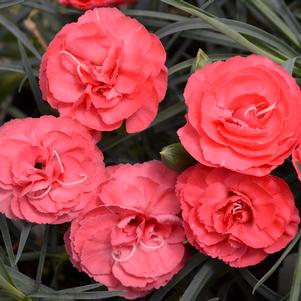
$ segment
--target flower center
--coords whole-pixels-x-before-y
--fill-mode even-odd
[[[244,117],[252,116],[256,116],[258,118],[262,118],[266,115],[265,114],[272,111],[276,108],[277,104],[276,102],[271,105],[263,108],[262,108],[264,105],[264,103],[261,103],[255,106],[256,105],[253,105],[247,108],[244,113]]]
[[[30,198],[30,199],[35,200],[41,199],[48,195],[48,194],[51,190],[53,185],[53,182],[56,182],[62,186],[73,186],[78,185],[86,181],[88,177],[87,176],[86,174],[80,174],[79,177],[81,177],[77,180],[69,182],[61,181],[58,177],[54,180],[51,180],[53,181],[47,179],[48,183],[48,185],[44,188],[40,190],[35,191],[31,191],[25,194]],[[58,152],[54,150],[53,153],[51,161],[52,163],[55,158],[59,166],[59,176],[63,176],[65,172],[65,168]],[[41,169],[39,170],[45,169],[46,166],[44,162],[38,161],[34,164],[35,169]],[[31,184],[32,186],[38,183],[34,181]],[[52,177],[50,175],[49,179]],[[42,180],[45,181],[45,179]]]
[[[132,258],[137,250],[144,252],[152,252],[158,250],[164,246],[165,241],[161,233],[157,232],[156,227],[153,220],[146,221],[144,216],[136,216],[134,217],[127,217],[123,219],[113,231],[111,237],[111,241],[113,249],[111,255],[114,261],[119,263],[128,261]]]
[[[46,165],[42,162],[38,162],[40,161],[36,162],[35,163],[34,168],[42,170],[45,166]]]
[[[231,214],[231,219],[235,222],[242,223],[246,223],[251,218],[251,214],[249,209],[247,205],[242,201],[236,201],[229,206],[232,206],[230,216]]]

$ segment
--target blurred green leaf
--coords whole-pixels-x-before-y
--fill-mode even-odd
[[[254,6],[260,11],[261,11],[263,15],[289,39],[295,46],[300,47],[300,42],[296,36],[292,31],[288,25],[284,22],[282,20],[265,1],[259,0],[247,0],[247,2],[252,4]]]
[[[295,34],[300,42],[301,34],[301,26],[297,19],[292,12],[287,4],[282,0],[270,0],[268,1],[274,5],[274,11],[278,13],[278,15],[282,17],[290,28]]]
[[[289,72],[292,76],[294,68],[297,58],[298,59],[297,55],[296,57],[289,59],[282,63],[282,66],[287,70],[288,74]]]
[[[299,246],[297,260],[294,272],[292,284],[289,297],[289,301],[298,301],[300,296],[301,282],[301,239],[299,242]]]
[[[183,295],[180,299],[180,301],[192,301],[197,300],[197,298],[199,294],[206,285],[211,278],[215,273],[218,273],[218,270],[221,264],[220,262],[212,260],[210,260],[203,264],[203,265],[194,277],[193,279],[185,291]]]
[[[0,214],[0,228],[6,249],[10,263],[12,267],[15,267],[15,256],[13,251],[13,247],[10,234],[9,231],[8,225],[6,219],[3,214]]]
[[[182,0],[160,0],[163,2],[171,5],[191,14],[199,18],[216,30],[224,34],[230,38],[237,43],[243,46],[250,51],[256,54],[264,55],[269,57],[275,61],[275,62],[282,63],[281,59],[273,54],[262,49],[251,42],[242,35],[237,31],[232,29],[231,27],[227,25],[221,20],[215,17],[209,16],[206,12],[201,9],[194,6]]]
[[[269,270],[255,285],[252,292],[254,294],[257,289],[274,273],[281,264],[286,257],[291,251],[301,237],[301,231],[300,229],[293,241],[287,246],[285,250],[280,257],[276,262]]]
[[[58,291],[56,292],[60,294],[65,293],[78,293],[87,291],[95,289],[101,287],[105,286],[99,283],[94,283],[96,284],[91,284],[83,286],[75,287]]]
[[[16,266],[21,256],[23,251],[28,237],[31,229],[31,224],[24,223],[21,231],[21,235],[20,236],[18,249],[15,261],[15,264]]]
[[[273,35],[261,29],[256,27],[249,24],[234,20],[226,19],[221,19],[222,22],[227,25],[233,30],[239,33],[244,34],[250,37],[257,39],[262,42],[270,45],[276,49],[283,52],[286,56],[296,56],[298,52],[289,45],[276,36]],[[175,33],[180,32],[191,30],[209,29],[212,27],[201,20],[194,18],[187,18],[187,19],[179,21],[175,23],[167,25],[156,32],[157,35],[162,39],[162,38]],[[199,31],[197,33],[201,35],[202,31]],[[211,40],[214,42],[214,39]]]
[[[27,37],[20,29],[9,20],[7,18],[0,14],[0,23],[19,40],[21,41],[23,45],[29,49],[36,57],[39,61],[41,58],[41,57],[39,53]]]
[[[281,295],[275,292],[263,284],[261,284],[257,289],[257,293],[258,293],[270,301],[279,301],[282,297]],[[246,268],[244,269],[240,269],[239,271],[240,273],[243,277],[246,282],[252,287],[253,287],[258,283],[258,279],[247,269]]]
[[[41,91],[40,90],[33,72],[33,70],[25,50],[23,46],[20,42],[18,43],[21,56],[25,72],[29,81],[30,86],[35,100],[38,108],[41,114],[45,115],[49,114],[48,106],[46,104],[42,99]]]
[[[193,256],[189,259],[188,260],[185,265],[171,280],[167,285],[163,287],[159,290],[153,293],[152,297],[147,301],[160,301],[164,300],[164,298],[176,285],[186,277],[196,268],[207,260],[208,260],[208,257],[200,253],[197,253],[197,254]]]
[[[7,1],[3,3],[0,2],[0,9],[6,8],[12,6],[19,4],[25,1],[23,0],[10,0],[8,1]]]
[[[71,300],[95,300],[99,298],[105,299],[120,296],[126,291],[99,291],[97,292],[76,293],[59,293],[57,292],[49,294],[41,294],[43,293],[29,295],[31,296],[30,297],[46,299],[52,298],[50,299],[54,300],[60,299]]]
[[[39,288],[41,283],[42,275],[46,257],[47,253],[48,240],[49,234],[49,225],[43,225],[44,229],[43,241],[40,254],[37,271],[36,278],[36,282],[37,288]]]

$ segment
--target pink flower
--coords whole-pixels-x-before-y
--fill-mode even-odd
[[[152,290],[164,285],[183,267],[185,257],[185,248],[183,244],[185,237],[181,219],[177,216],[180,210],[174,189],[177,173],[168,169],[158,161],[152,161],[147,163],[132,165],[126,164],[108,168],[109,180],[103,184],[99,200],[104,204],[72,221],[70,230],[65,235],[66,247],[73,263],[80,270],[85,272],[99,282],[105,285],[111,290],[126,290],[125,298],[132,299],[146,295]]]
[[[96,148],[91,136],[86,129],[76,122],[68,118],[57,118],[50,116],[45,116],[38,119],[29,118],[12,120],[0,128],[0,199],[0,212],[5,214],[9,218],[24,219],[31,222],[42,224],[57,224],[70,221],[74,218],[91,202],[95,202],[97,188],[104,177],[105,172],[102,153]]]
[[[44,97],[53,107],[58,109],[62,116],[69,116],[89,128],[100,131],[109,131],[119,128],[125,119],[127,132],[131,133],[141,131],[148,127],[156,116],[159,102],[164,98],[167,86],[167,69],[165,65],[166,53],[161,43],[157,37],[146,30],[143,25],[134,19],[123,15],[118,9],[110,8],[99,8],[87,12],[75,23],[68,24],[59,32],[51,43],[43,58],[40,73],[40,84]]]
[[[59,0],[60,3],[65,5],[69,5],[81,10],[84,10],[91,9],[98,6],[113,6],[121,4],[131,3],[137,1],[135,0]]]
[[[270,254],[278,251],[285,247],[293,239],[296,234],[300,220],[297,208],[295,207],[293,195],[285,181],[274,176],[257,177],[239,174],[222,168],[212,169],[201,165],[197,165],[188,169],[180,175],[177,182],[176,191],[181,203],[184,225],[188,239],[192,244],[202,252],[214,258],[217,257],[233,267],[244,267],[257,264]]]
[[[237,56],[222,62],[218,62],[208,65],[192,75],[188,81],[184,94],[186,103],[188,107],[187,124],[178,131],[181,142],[190,154],[201,163],[214,167],[223,167],[246,174],[261,176],[268,174],[271,170],[282,164],[285,159],[290,155],[300,136],[301,126],[300,122],[301,110],[301,92],[293,77],[288,74],[281,66],[262,56],[251,55],[245,58]]]

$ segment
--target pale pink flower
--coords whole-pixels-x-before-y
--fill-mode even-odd
[[[187,122],[185,126],[178,131],[181,142],[190,154],[201,163],[213,167],[224,167],[242,173],[257,176],[264,176],[281,164],[289,157],[299,140],[301,133],[301,94],[300,89],[295,80],[285,69],[264,56],[251,55],[247,57],[236,56],[225,61],[221,61],[210,64],[197,71],[189,78],[184,94],[186,103],[188,107]]]
[[[125,298],[132,299],[143,296],[167,283],[183,266],[185,258],[185,248],[183,244],[185,237],[181,220],[178,216],[180,209],[174,190],[177,173],[166,168],[161,162],[153,161],[147,163],[132,165],[126,164],[108,168],[109,180],[103,184],[100,195],[100,201],[104,204],[72,221],[70,230],[65,235],[66,247],[73,263],[80,270],[85,272],[99,282],[105,285],[111,290],[126,290]]]
[[[50,44],[43,58],[40,71],[40,85],[44,99],[48,101],[50,105],[58,110],[62,116],[67,116],[75,119],[90,129],[101,131],[109,131],[119,128],[125,119],[127,133],[139,132],[147,128],[156,116],[159,104],[164,98],[167,87],[167,69],[164,64],[166,59],[166,53],[159,39],[136,20],[126,16],[116,8],[98,8],[86,12],[77,22],[68,24],[58,33]]]
[[[90,134],[83,126],[69,118],[57,118],[50,116],[44,116],[37,119],[30,118],[13,120],[0,127],[0,199],[0,211],[10,218],[22,219],[39,224],[57,224],[70,221],[74,218],[91,202],[95,201],[97,188],[104,179],[105,172],[102,153],[96,147]]]
[[[294,198],[286,182],[280,178],[273,176],[258,177],[241,174],[221,168],[212,169],[199,164],[184,171],[178,178],[176,189],[182,208],[182,215],[186,232],[189,242],[202,252],[212,257],[217,257],[233,267],[244,267],[257,264],[270,254],[277,252],[286,247],[296,234],[300,220],[298,209],[295,207]]]

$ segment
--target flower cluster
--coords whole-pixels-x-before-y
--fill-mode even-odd
[[[301,149],[298,145],[301,137],[301,92],[294,79],[281,67],[263,56],[234,57],[224,62],[214,62],[197,71],[189,78],[184,94],[188,112],[186,117],[187,123],[178,132],[181,143],[199,163],[179,174],[157,160],[133,165],[127,164],[105,167],[102,153],[95,143],[101,132],[120,128],[125,121],[127,133],[139,132],[147,128],[156,116],[159,104],[165,96],[167,85],[166,53],[159,39],[136,20],[128,17],[115,8],[96,8],[86,12],[78,21],[64,26],[52,41],[43,57],[40,72],[40,85],[44,99],[60,113],[60,117],[47,116],[10,121],[0,128],[0,197],[0,212],[13,219],[21,219],[40,224],[57,224],[72,222],[65,236],[66,249],[74,266],[112,290],[125,290],[124,297],[130,299],[141,297],[166,284],[183,266],[187,257],[185,242],[188,241],[201,252],[224,261],[233,267],[243,267],[257,264],[267,256],[284,248],[296,234],[301,219],[286,181],[268,174],[290,156],[301,180],[300,163]],[[60,1],[84,10],[97,5],[117,4],[126,1]]]

